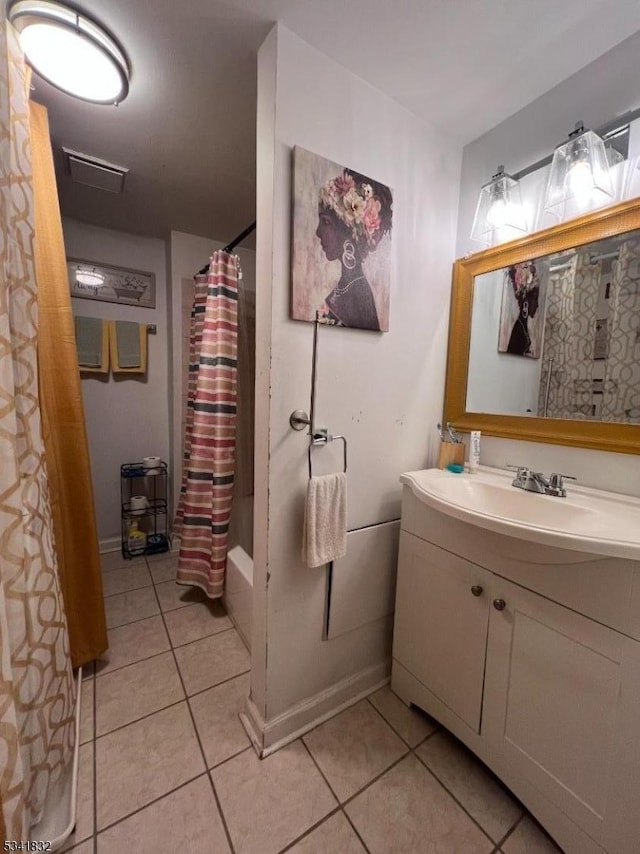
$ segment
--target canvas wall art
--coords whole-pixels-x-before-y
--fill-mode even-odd
[[[389,328],[389,317],[393,197],[391,189],[383,183],[296,146],[294,150],[294,173],[292,283],[291,317],[295,320],[314,321],[318,311],[321,321],[340,326],[387,332]]]
[[[537,261],[527,261],[511,266],[505,270],[499,330],[498,352],[538,359],[541,354],[544,320],[544,300],[545,296],[544,279],[540,275]]]

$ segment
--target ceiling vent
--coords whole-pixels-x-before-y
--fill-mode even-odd
[[[109,192],[118,194],[123,193],[124,189],[125,178],[129,170],[124,167],[81,153],[62,147],[65,173],[71,176],[72,180],[78,183]]]

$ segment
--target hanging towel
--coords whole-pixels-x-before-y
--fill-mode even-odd
[[[346,473],[338,473],[327,475],[310,477],[308,484],[303,533],[302,557],[307,566],[311,568],[319,566],[342,557],[346,554],[347,531],[346,526]]]
[[[115,325],[116,331],[116,339],[118,355],[118,363],[121,368],[139,368],[141,363],[140,325],[134,322],[116,321]]]
[[[96,318],[86,317],[75,317],[75,326],[76,343],[80,370],[84,373],[107,373],[109,369],[109,344],[107,322]]]
[[[124,321],[109,321],[109,332],[110,350],[112,369],[114,373],[146,374],[147,369],[147,325]]]

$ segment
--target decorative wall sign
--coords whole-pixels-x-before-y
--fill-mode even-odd
[[[294,150],[294,182],[292,292],[291,315],[293,319],[314,321],[318,310],[322,321],[336,325],[388,332],[391,260],[392,192],[388,186],[297,146]]]
[[[156,301],[155,290],[155,273],[133,270],[76,259],[67,259],[71,297],[134,305],[149,308],[155,308]]]
[[[536,359],[540,358],[543,326],[545,292],[536,266],[538,262],[527,261],[510,266],[505,272],[499,332],[498,352],[507,353]]]

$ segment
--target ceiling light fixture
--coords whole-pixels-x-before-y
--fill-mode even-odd
[[[588,130],[579,122],[569,136],[568,141],[555,148],[545,194],[544,209],[561,219],[564,215],[564,204],[573,200],[579,210],[602,206],[611,202],[615,195],[605,143],[595,132]]]
[[[129,66],[123,50],[105,30],[89,18],[54,0],[14,0],[7,11],[9,19],[20,33],[21,44],[27,60],[37,74],[57,88],[80,99],[99,104],[118,104],[128,95],[130,74]]]
[[[527,233],[527,225],[521,200],[519,181],[504,172],[504,167],[500,165],[490,181],[481,188],[473,223],[471,238],[477,240],[490,243],[494,231],[509,228],[521,232]]]

